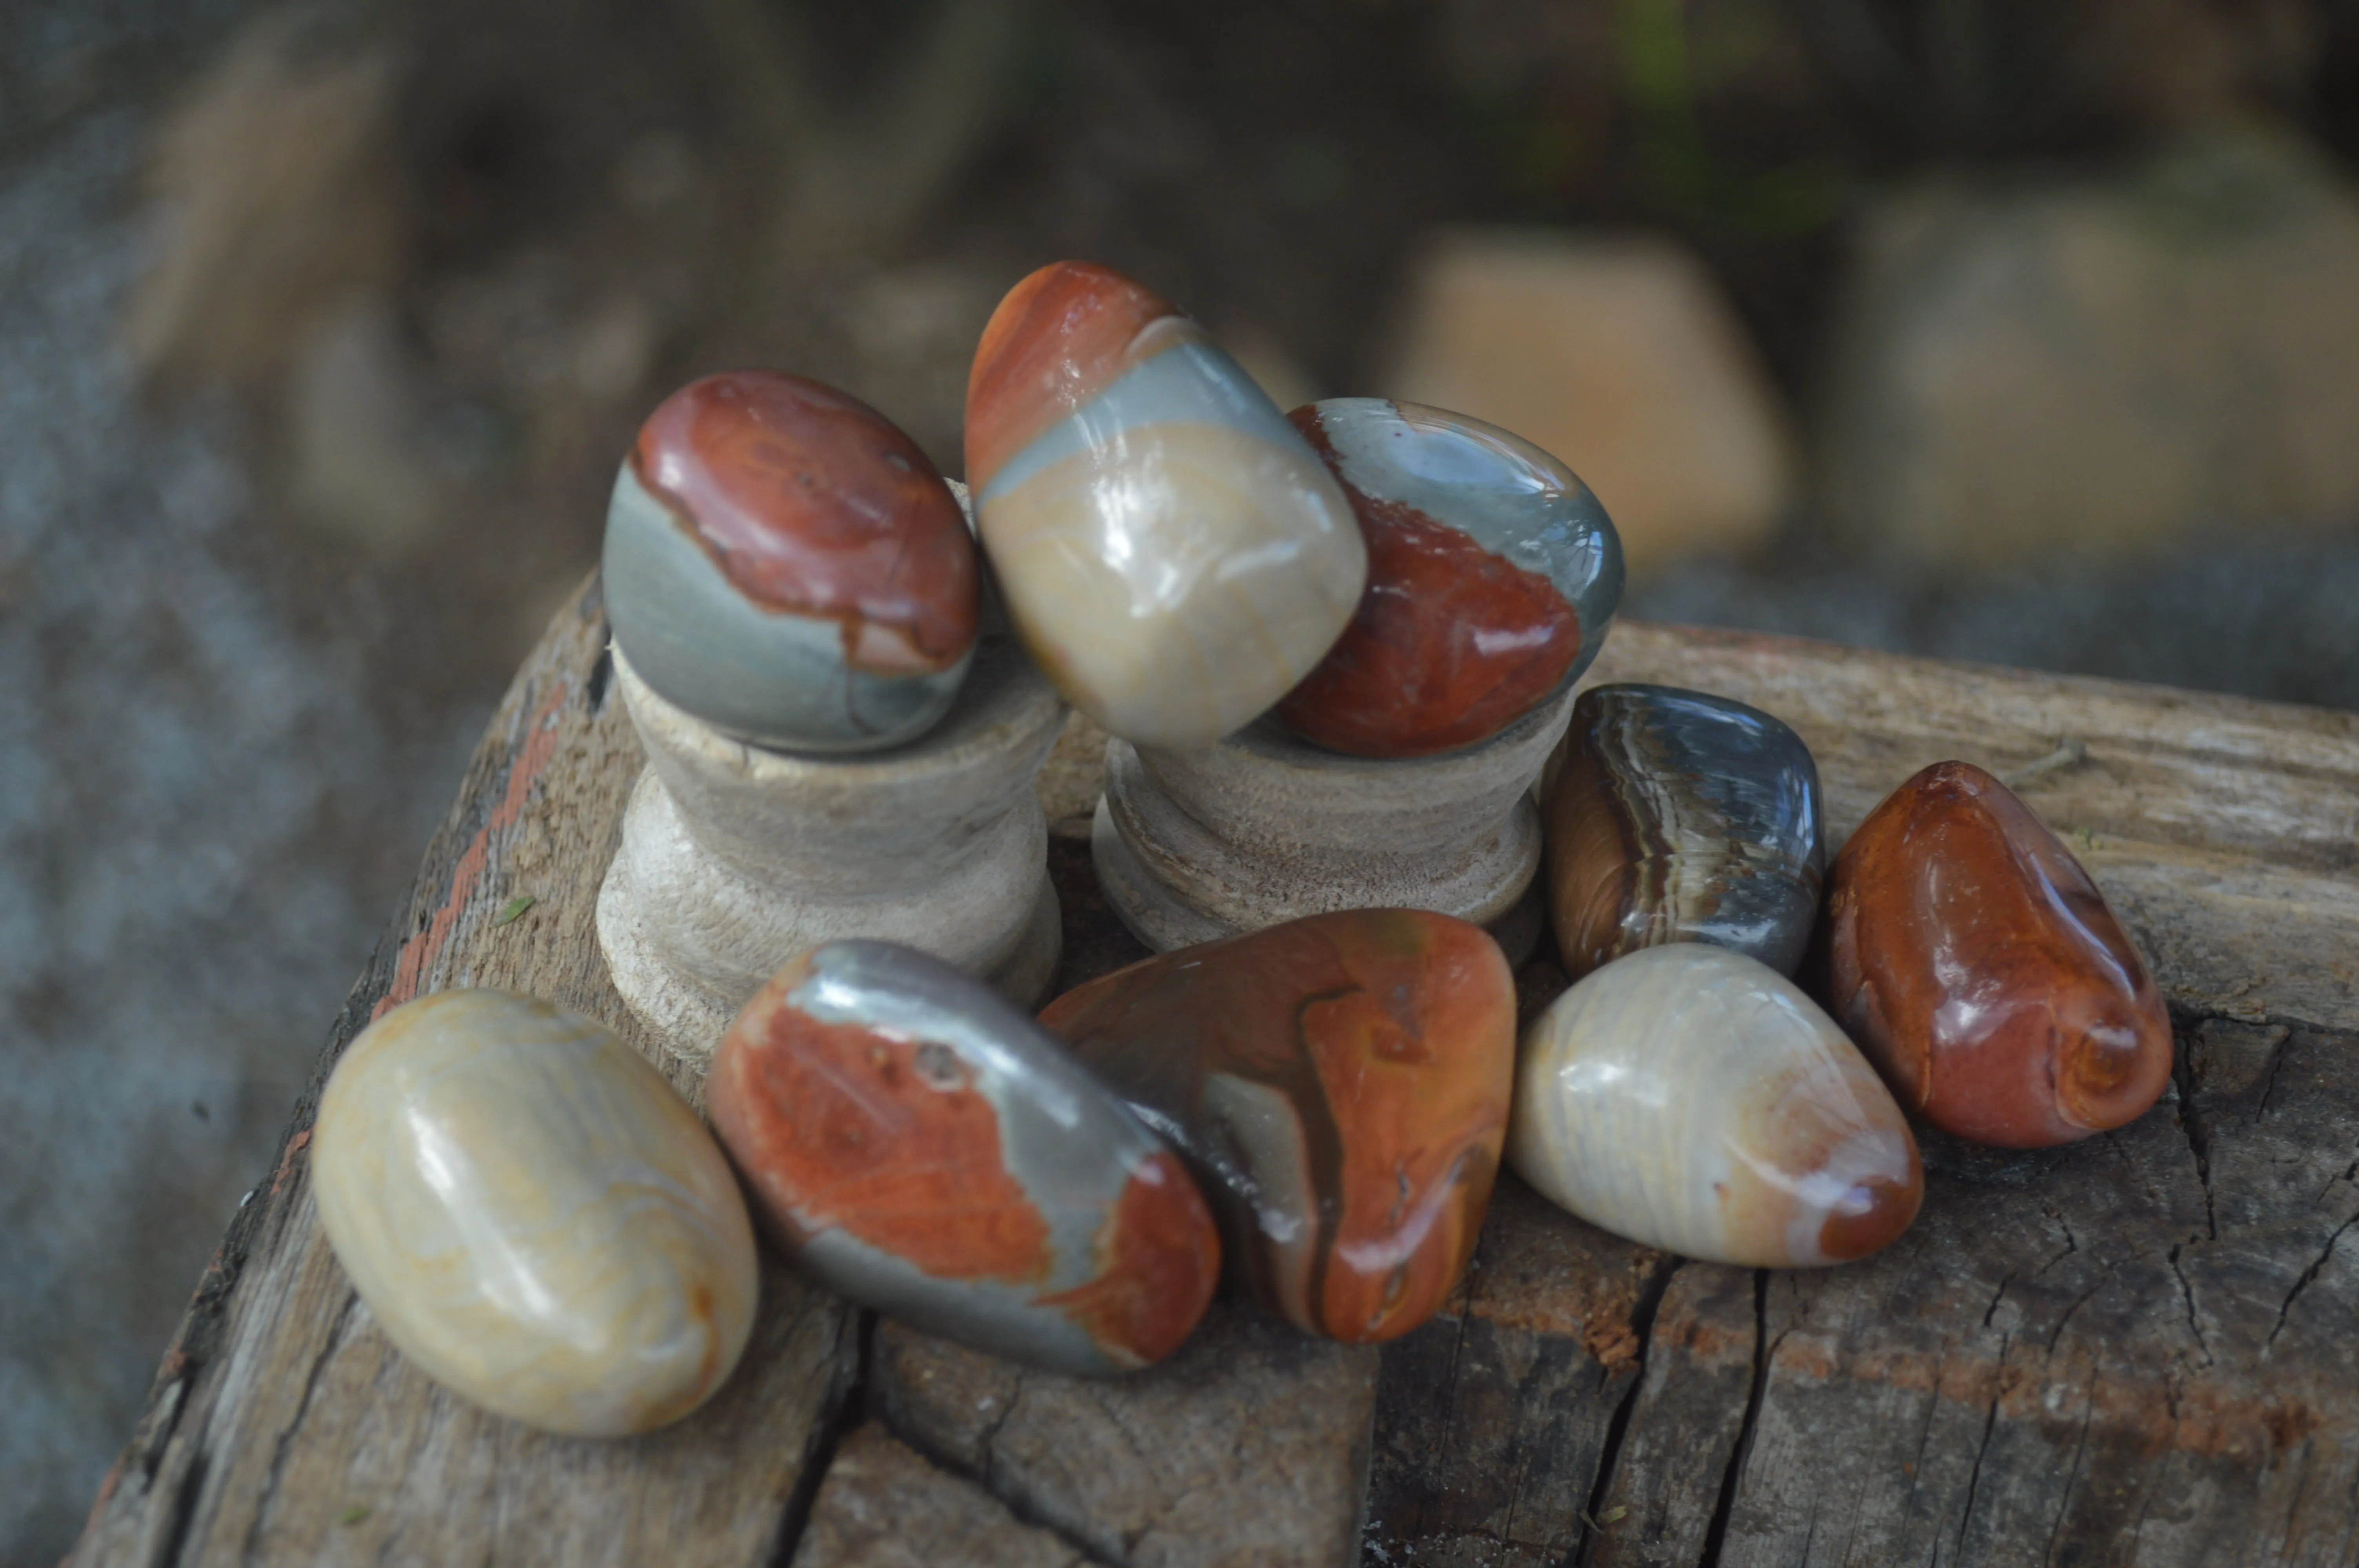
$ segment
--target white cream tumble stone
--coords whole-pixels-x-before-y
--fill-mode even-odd
[[[437,1381],[492,1412],[565,1435],[620,1436],[662,1426],[691,1411],[730,1376],[750,1333],[757,1290],[755,1242],[739,1187],[709,1131],[658,1073],[604,1027],[539,1000],[492,990],[454,990],[424,997],[386,1012],[348,1047],[323,1092],[310,1147],[313,1188],[325,1233],[360,1295],[395,1346]]]
[[[1521,1042],[1506,1158],[1533,1188],[1575,1215],[1626,1238],[1701,1260],[1756,1267],[1804,1267],[1845,1262],[1886,1247],[1913,1221],[1923,1194],[1920,1159],[1902,1111],[1862,1054],[1795,984],[1757,960],[1718,946],[1686,942],[1645,949],[1603,966],[1564,993],[1528,1025]]]

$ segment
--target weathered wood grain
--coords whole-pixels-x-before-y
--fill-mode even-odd
[[[951,1562],[981,1568],[1077,1568],[1094,1560],[1048,1530],[1026,1525],[981,1487],[939,1469],[876,1425],[867,1423],[843,1438],[834,1454],[792,1559],[792,1568],[934,1568]]]
[[[1143,1568],[1199,1564],[1348,1563],[1357,1547],[1377,1364],[1375,1350],[1313,1339],[1270,1317],[1219,1302],[1196,1334],[1170,1360],[1115,1382],[1028,1370],[886,1322],[878,1328],[873,1389],[881,1415],[897,1435],[1109,1561]]]
[[[1962,756],[2005,774],[2079,741],[2087,758],[2027,780],[2024,797],[2079,850],[2149,956],[2172,1002],[2181,1059],[2173,1094],[2137,1124],[2065,1150],[2006,1153],[1926,1134],[1927,1198],[1919,1224],[1886,1254],[1841,1271],[1774,1272],[1670,1263],[1506,1190],[1456,1311],[1386,1351],[1370,1562],[1450,1563],[2349,1563],[2359,1554],[2359,1378],[2342,1345],[2359,1303],[2359,1250],[2343,1243],[2359,1216],[2358,717],[2131,687],[1894,659],[1788,641],[1634,625],[1617,630],[1594,679],[1648,679],[1736,696],[1792,722],[1820,759],[1836,843],[1891,788],[1925,763]],[[1548,1249],[1584,1259],[1589,1283],[1562,1277],[1530,1294],[1496,1290],[1497,1259]],[[1582,1375],[1498,1398],[1499,1366],[1577,1366]],[[1574,1431],[1608,1423],[1603,1449],[1534,1438],[1538,1408]],[[1592,1346],[1627,1325],[1636,1373],[1614,1377]],[[1528,1008],[1563,983],[1536,964],[1522,979]],[[1489,1495],[1453,1476],[1506,1476]],[[1600,1295],[1596,1281],[1649,1282]]]
[[[1928,1137],[1925,1215],[1893,1250],[1851,1269],[1786,1274],[1690,1264],[1603,1236],[1505,1179],[1472,1271],[1445,1314],[1381,1355],[1320,1345],[1230,1308],[1169,1367],[1097,1384],[1029,1373],[870,1319],[770,1265],[756,1347],[718,1401],[673,1431],[620,1444],[553,1440],[478,1414],[429,1385],[388,1348],[317,1234],[303,1155],[318,1087],[344,1042],[385,1006],[448,985],[501,985],[552,997],[642,1039],[603,976],[592,909],[640,753],[608,684],[595,589],[559,617],[497,715],[405,910],[338,1021],[276,1169],[231,1227],[73,1563],[902,1562],[1316,1563],[1349,1558],[1368,1467],[1366,1562],[1456,1563],[2349,1563],[2359,1559],[2359,1372],[2343,1348],[2359,1292],[2359,717],[1887,657],[1799,643],[1638,625],[1618,627],[1593,678],[1660,680],[1737,696],[1793,722],[1820,757],[1837,838],[1918,766],[1959,755],[2007,774],[2078,741],[2083,759],[2038,773],[2022,793],[2087,860],[2172,996],[2181,1056],[2173,1096],[2133,1127],[2067,1150],[2004,1154]],[[1060,838],[1049,852],[1067,917],[1065,984],[1144,955],[1095,892],[1085,842]],[[1545,957],[1518,976],[1527,1012],[1564,983]],[[1074,821],[1088,783],[1069,757],[1049,788]]]

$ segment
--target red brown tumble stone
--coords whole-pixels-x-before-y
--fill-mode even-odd
[[[2014,794],[1979,767],[1951,761],[1923,770],[1880,805],[1852,837],[1831,873],[1828,920],[1831,1011],[1877,1066],[1901,1102],[1943,1130],[1984,1143],[2038,1148],[2069,1141],[2130,1122],[2156,1101],[2172,1068],[2172,1039],[2167,1012],[2141,959],[2083,869]]]
[[[1221,1222],[1233,1280],[1247,1295],[1307,1329],[1346,1341],[1383,1341],[1413,1329],[1438,1309],[1462,1273],[1480,1229],[1505,1136],[1515,1054],[1513,978],[1496,945],[1476,925],[1426,912],[1364,910],[1321,915],[1152,958],[1065,994],[1040,1019],[1188,1160]]]
[[[1317,743],[1354,756],[1420,757],[1470,745],[1495,733],[1559,688],[1582,648],[1582,630],[1573,609],[1546,578],[1493,556],[1462,533],[1397,504],[1372,500],[1345,484],[1370,550],[1369,582],[1353,619],[1328,657],[1279,703],[1279,716],[1290,728]]]
[[[628,459],[634,474],[751,603],[766,610],[839,621],[846,662],[879,675],[906,675],[945,669],[963,656],[976,638],[980,575],[973,542],[958,507],[923,451],[902,431],[857,399],[808,378],[764,370],[708,376],[676,392],[647,421]]]

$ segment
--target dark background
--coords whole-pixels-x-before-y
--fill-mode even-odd
[[[266,1161],[328,1019],[401,891],[506,674],[593,559],[614,462],[648,406],[693,373],[764,363],[833,380],[897,418],[954,474],[967,356],[998,294],[1034,265],[1071,254],[1124,268],[1203,319],[1277,397],[1429,392],[1543,440],[1595,482],[1639,563],[1626,611],[2354,708],[2359,687],[2359,6],[2320,0],[882,0],[854,7],[760,0],[259,6],[232,0],[0,0],[0,1563],[50,1563],[68,1547],[217,1233]]]

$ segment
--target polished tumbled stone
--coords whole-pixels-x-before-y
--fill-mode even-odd
[[[538,1427],[574,1435],[618,1435],[647,1430],[684,1416],[728,1378],[749,1335],[757,1286],[752,1231],[736,1183],[709,1133],[660,1076],[604,1028],[544,1002],[495,991],[462,990],[432,994],[386,1012],[346,1049],[322,1095],[310,1150],[321,1223],[346,1271],[388,1337],[430,1376],[478,1405]]]
[[[1528,1026],[1521,1044],[1508,1160],[1531,1186],[1573,1213],[1617,1235],[1697,1259],[1778,1269],[1843,1262],[1884,1248],[1911,1223],[1922,1198],[1921,1165],[1903,1113],[1858,1050],[1792,982],[1750,957],[1705,944],[1680,944],[1647,949],[1603,967],[1570,989]]]
[[[978,633],[980,565],[960,507],[931,463],[909,438],[868,406],[814,380],[751,370],[706,377],[674,393],[647,419],[617,479],[610,504],[603,557],[604,599],[617,640],[644,680],[669,701],[732,735],[781,750],[829,752],[884,749],[916,737],[943,714],[963,679]]]
[[[1338,478],[1368,542],[1368,584],[1352,622],[1325,658],[1278,706],[1279,718],[1303,737],[1336,751],[1369,757],[1416,757],[1476,744],[1545,702],[1584,671],[1601,648],[1623,588],[1620,541],[1602,505],[1565,464],[1511,433],[1449,411],[1368,397],[1307,405],[1288,416]]]
[[[826,944],[788,964],[746,1005],[718,1047],[707,1089],[712,1119],[781,1239],[803,1267],[852,1299],[974,1347],[1059,1370],[1101,1374],[1138,1368],[1171,1353],[1201,1318],[1218,1277],[1219,1243],[1202,1197],[1176,1157],[1034,1022],[976,979],[926,954],[893,944],[853,939]]]
[[[1821,892],[1823,804],[1815,762],[1800,739],[1779,719],[1732,699],[1666,687],[1625,683],[1589,689],[1575,705],[1562,759],[1543,802],[1549,903],[1560,952],[1573,979],[1638,948],[1680,941],[1705,942],[1745,953],[1791,977],[1807,949]]]
[[[1142,745],[1179,748],[1209,744],[1264,712],[1317,664],[1353,614],[1365,579],[1366,552],[1343,492],[1299,434],[1198,325],[1137,283],[1101,266],[1069,261],[1039,269],[1011,289],[986,326],[973,362],[967,402],[966,460],[981,536],[1020,635],[1063,696],[1111,733]]]
[[[1831,873],[1827,917],[1831,1010],[1883,1073],[1903,1104],[1948,1131],[1982,1142],[2014,1147],[2056,1145],[2125,1124],[2153,1106],[2169,1079],[2174,1057],[2169,1017],[2140,956],[2082,867],[2008,788],[1973,764],[1949,761],[1919,773],[1874,810],[1851,838]]]
[[[1310,917],[1147,960],[1066,993],[1043,1012],[1041,1020],[1188,1157],[1221,1219],[1234,1281],[1257,1303],[1310,1330],[1351,1342],[1390,1339],[1428,1319],[1457,1282],[1479,1233],[1504,1136],[1514,1060],[1514,980],[1495,943],[1476,925],[1425,911],[1359,910]]]

